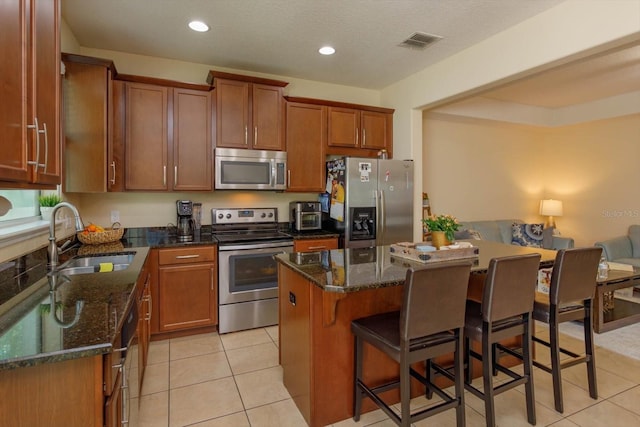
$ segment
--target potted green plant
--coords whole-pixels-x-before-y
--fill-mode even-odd
[[[422,220],[427,229],[431,233],[434,246],[438,247],[447,245],[454,241],[454,233],[459,229],[460,224],[454,216],[446,214],[448,215],[430,215]]]
[[[38,198],[40,206],[40,210],[43,220],[47,221],[51,221],[51,213],[54,207],[63,200],[56,194],[42,194]]]

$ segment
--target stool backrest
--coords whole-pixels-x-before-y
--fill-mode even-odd
[[[406,341],[464,326],[467,290],[469,279],[471,263],[465,263],[429,266],[423,269],[416,269],[410,268],[407,272],[404,288],[403,303],[400,314],[400,339]]]
[[[593,298],[596,287],[596,279],[599,261],[602,253],[602,248],[598,247],[579,248],[565,249],[558,251],[552,272],[549,295],[549,300],[551,304],[559,305],[565,303]]]
[[[484,322],[493,322],[515,316],[532,311],[533,307],[537,282],[537,275],[540,263],[541,255],[534,253],[524,255],[510,256],[491,259],[484,285],[482,301],[482,317]]]

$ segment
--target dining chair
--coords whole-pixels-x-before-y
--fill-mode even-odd
[[[598,399],[593,330],[593,312],[592,305],[596,287],[596,279],[599,261],[601,256],[602,248],[598,247],[586,247],[561,250],[557,253],[552,272],[549,289],[549,294],[536,293],[533,315],[534,320],[546,323],[549,327],[549,341],[545,340],[534,334],[533,340],[549,348],[550,352],[551,367],[534,359],[534,366],[552,374],[555,410],[561,413],[564,411],[563,403],[561,370],[582,363],[586,363],[589,393],[593,399]],[[569,321],[581,321],[583,325],[585,351],[582,355],[561,347],[559,341],[559,324]],[[570,356],[568,360],[560,361],[560,353]]]
[[[399,311],[370,316],[352,321],[351,328],[354,337],[354,421],[359,421],[363,397],[369,397],[399,426],[408,426],[417,421],[452,408],[456,409],[457,427],[464,427],[465,421],[462,344],[466,298],[471,263],[447,263],[419,269],[409,268],[404,285],[402,305]],[[381,351],[398,364],[400,370],[399,377],[385,384],[373,387],[365,384],[363,360],[363,347],[365,343]],[[435,363],[430,363],[430,367],[455,382],[453,395],[439,387],[412,367],[412,364],[422,363],[423,367],[426,361],[453,352],[453,369],[449,370]],[[434,392],[444,400],[433,407],[410,413],[410,381],[413,376],[425,386],[426,394],[430,396]],[[400,388],[400,416],[378,394],[394,388]],[[376,366],[368,366],[368,370],[375,370]]]
[[[480,302],[469,300],[467,304],[465,326],[465,389],[484,401],[486,424],[489,427],[495,426],[495,413],[494,396],[523,384],[525,389],[528,423],[536,425],[534,390],[532,373],[531,336],[531,320],[540,259],[540,254],[521,255],[495,258],[490,260]],[[514,355],[519,354],[523,361],[523,375],[519,374],[499,363],[499,351]],[[472,383],[472,357],[482,362],[483,389],[476,388]],[[500,341],[519,336],[522,341],[522,349],[520,353],[499,343]],[[508,381],[494,387],[493,376],[501,372],[512,378]],[[471,348],[471,341],[481,342],[481,350],[479,354]]]

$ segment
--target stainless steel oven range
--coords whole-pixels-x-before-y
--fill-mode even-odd
[[[273,254],[293,252],[293,240],[290,235],[278,230],[278,221],[277,208],[242,209],[212,209],[212,231],[218,242],[219,332],[224,333],[278,324],[278,305],[277,266]]]

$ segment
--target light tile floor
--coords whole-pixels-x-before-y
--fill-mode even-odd
[[[278,326],[221,335],[214,333],[174,339],[151,343],[148,365],[139,402],[139,413],[136,425],[143,427],[172,427],[183,426],[218,427],[307,426],[282,383],[282,370],[278,363]],[[596,355],[599,400],[589,398],[584,363],[562,371],[563,379],[565,412],[561,415],[554,410],[552,385],[550,375],[536,368],[534,373],[537,425],[559,427],[640,426],[640,361],[598,347]],[[527,426],[524,391],[522,385],[496,397],[497,425],[507,427]],[[484,407],[481,400],[466,392],[466,423],[468,427],[485,426]],[[350,419],[335,423],[333,427],[356,426],[388,427],[396,425],[378,410],[363,415],[357,424]],[[455,412],[451,410],[415,424],[415,426],[455,426]],[[582,342],[563,334],[562,345],[583,353]],[[415,408],[436,403],[421,397],[411,401]],[[537,347],[537,358],[544,360],[547,353],[544,347]],[[539,333],[544,334],[544,327],[537,326]]]

